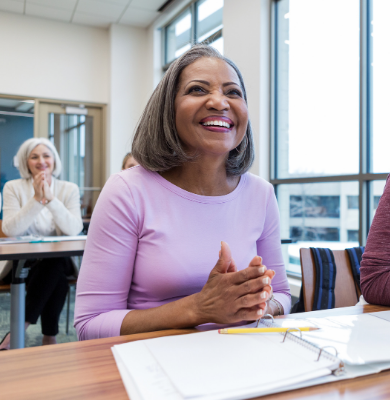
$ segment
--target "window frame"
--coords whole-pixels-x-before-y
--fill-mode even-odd
[[[196,44],[201,43],[208,43],[210,44],[217,40],[223,36],[223,28],[219,29],[218,31],[214,32],[209,36],[202,41],[203,42],[198,42],[196,21],[197,23],[197,5],[201,0],[195,0],[188,5],[182,9],[162,27],[162,44],[163,48],[162,55],[162,68],[163,72],[167,71],[169,67],[175,60],[173,60],[167,63],[166,61],[167,57],[167,36],[166,32],[169,26],[182,14],[189,10],[191,15],[191,47]]]
[[[359,182],[359,223],[358,236],[360,246],[365,246],[369,230],[373,197],[370,192],[371,182],[379,180],[386,180],[388,173],[372,173],[373,107],[373,79],[371,65],[373,58],[373,41],[372,37],[373,27],[371,23],[373,12],[373,0],[360,0],[360,40],[359,83],[359,131],[359,171],[355,174],[317,176],[297,178],[277,178],[277,167],[278,145],[277,141],[278,119],[278,53],[277,49],[278,29],[278,4],[282,0],[272,0],[271,19],[271,89],[270,93],[271,115],[271,121],[269,159],[270,182],[274,185],[276,196],[278,196],[278,185],[295,184],[337,182]],[[293,273],[287,274],[291,276],[297,276]]]

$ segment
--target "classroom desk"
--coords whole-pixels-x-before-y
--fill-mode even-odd
[[[12,275],[11,292],[11,349],[23,348],[25,341],[25,285],[26,271],[22,270],[26,259],[49,258],[79,256],[83,255],[85,244],[85,240],[78,240],[76,241],[37,243],[30,243],[4,244],[0,244],[0,260],[14,260]]]
[[[114,345],[132,341],[164,336],[184,334],[197,332],[197,329],[182,329],[130,335],[118,337],[62,344],[0,352],[0,385],[2,398],[15,400],[24,399],[34,400],[39,399],[64,400],[68,399],[99,400],[129,400],[110,349]],[[340,399],[347,400],[377,400],[390,398],[390,370],[380,373],[349,380],[315,386],[287,392],[261,397],[264,400],[285,400],[289,399],[332,400]],[[342,308],[331,310],[297,314],[286,318],[323,317],[337,315],[354,315],[366,312],[384,311],[390,308],[370,305]]]

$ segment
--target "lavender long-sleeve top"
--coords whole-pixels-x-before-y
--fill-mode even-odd
[[[218,259],[221,240],[226,241],[229,245],[239,270],[246,268],[255,255],[263,256],[263,264],[277,272],[272,283],[275,298],[282,304],[286,314],[290,311],[291,299],[281,249],[278,208],[272,185],[260,178],[249,173],[242,175],[239,184],[232,193],[222,196],[201,196],[186,191],[170,183],[157,173],[148,171],[139,165],[110,177],[98,200],[93,214],[78,282],[75,312],[75,326],[80,340],[119,336],[122,322],[129,310],[157,307],[201,291]]]

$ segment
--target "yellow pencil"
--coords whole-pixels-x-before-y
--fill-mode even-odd
[[[289,329],[293,329],[292,328],[286,327],[277,327],[273,328],[230,328],[220,329],[217,331],[221,334],[229,334],[250,333],[264,333],[281,332],[285,332]],[[298,329],[302,331],[310,331],[317,330],[320,328],[308,327],[300,327],[294,329]]]

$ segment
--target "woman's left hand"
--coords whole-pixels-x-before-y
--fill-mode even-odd
[[[260,291],[266,293],[266,296],[264,300],[265,301],[260,304],[260,307],[263,311],[263,316],[267,314],[273,315],[276,313],[275,312],[274,308],[270,305],[270,300],[268,300],[272,297],[273,293],[273,289],[271,285],[271,284],[264,286],[264,288]],[[262,263],[262,257],[260,256],[255,256],[252,260],[250,265],[253,266],[260,266],[264,268],[264,272],[263,275],[267,276],[270,278],[270,282],[271,282],[275,275],[275,271],[271,270],[268,270],[266,266]]]
[[[43,187],[44,199],[46,199],[48,203],[49,202],[54,198],[54,196],[52,192],[48,183],[46,175],[45,176],[43,180]]]
[[[273,289],[271,285],[271,290],[268,297],[266,302],[263,316],[264,315],[268,314],[273,315],[275,314],[275,310],[271,307],[269,298],[270,299],[271,298],[273,294]]]

